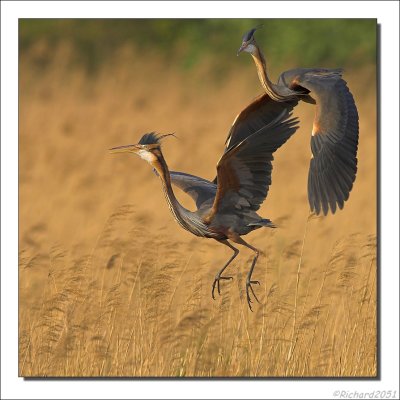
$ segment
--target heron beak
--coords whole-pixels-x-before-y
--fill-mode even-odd
[[[246,42],[245,44],[244,42],[239,49],[237,53],[237,56],[239,56],[239,55],[247,46]]]
[[[113,154],[118,153],[124,153],[128,152],[131,153],[135,153],[139,150],[138,145],[132,144],[134,145],[125,145],[111,148],[110,150],[109,148],[109,152]]]

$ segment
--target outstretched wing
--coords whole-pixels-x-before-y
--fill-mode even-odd
[[[259,96],[242,111],[236,117],[227,137],[225,145],[225,152],[238,144],[279,117],[284,112],[290,112],[297,103],[297,100],[285,102],[274,102],[266,93]],[[195,202],[198,209],[203,207],[212,205],[217,191],[217,176],[212,183],[207,180],[193,175],[171,171],[171,182],[192,197]]]
[[[267,125],[255,130],[241,141],[229,147],[218,162],[217,169],[217,178],[218,182],[217,191],[210,213],[205,219],[210,223],[217,213],[231,212],[235,210],[239,213],[248,210],[258,210],[267,195],[271,179],[273,153],[297,130],[297,118],[290,118],[290,114],[285,108],[278,117]],[[236,134],[242,135],[239,129]]]
[[[217,186],[213,183],[205,179],[192,175],[180,172],[170,171],[171,183],[178,187],[190,196],[195,202],[198,209],[207,205],[211,206],[215,197],[217,189]]]
[[[268,94],[262,94],[254,100],[244,109],[237,115],[228,134],[225,144],[225,152],[239,143],[244,140],[258,130],[264,127],[280,116],[284,111],[291,112],[298,103],[298,100],[292,100],[285,102],[276,102],[271,99]],[[217,184],[217,177],[215,177],[213,183]]]
[[[283,102],[277,102],[272,100],[267,93],[259,96],[237,115],[232,125],[225,143],[225,152],[239,143],[258,130],[269,124],[281,115],[283,111],[291,112],[298,102],[298,100],[294,100]]]
[[[313,126],[311,142],[312,157],[310,163],[308,182],[308,194],[311,210],[318,214],[322,211],[326,215],[330,209],[334,214],[337,206],[342,209],[346,200],[348,200],[357,172],[357,153],[359,132],[358,113],[353,97],[341,75],[341,70],[319,70],[304,70],[292,80],[292,84],[305,88],[310,91],[310,95],[316,99],[316,113]]]

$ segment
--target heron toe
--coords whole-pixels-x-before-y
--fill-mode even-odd
[[[215,293],[215,287],[217,287],[218,294],[221,295],[220,286],[220,280],[233,280],[233,277],[229,276],[221,276],[218,274],[215,278],[213,283],[212,286],[212,297],[215,301],[214,291]]]
[[[257,302],[260,303],[260,302],[256,295],[252,286],[252,284],[256,284],[260,285],[260,282],[258,281],[252,281],[248,279],[246,282],[246,296],[248,304],[249,307],[251,311],[253,311],[251,305],[252,301],[250,295],[249,289]]]

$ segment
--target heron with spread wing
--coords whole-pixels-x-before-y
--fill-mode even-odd
[[[271,100],[271,108],[276,107],[276,103],[287,106],[291,110],[301,100],[317,105],[316,109],[311,138],[311,149],[312,153],[309,170],[308,183],[308,197],[311,210],[318,215],[322,211],[325,216],[330,209],[334,214],[338,206],[341,210],[349,197],[355,179],[357,170],[357,154],[359,130],[357,109],[352,95],[343,79],[341,69],[303,68],[295,69],[284,72],[280,75],[277,84],[272,83],[268,77],[265,58],[254,37],[257,28],[252,29],[244,34],[238,53],[245,52],[250,53],[255,63],[259,79],[266,93]]]
[[[169,207],[176,221],[185,229],[197,236],[214,239],[232,249],[233,255],[216,275],[212,287],[212,297],[215,298],[215,289],[220,295],[220,281],[233,278],[222,274],[240,252],[232,243],[239,244],[249,248],[255,253],[246,280],[246,298],[251,311],[251,293],[258,302],[252,285],[260,282],[251,279],[260,251],[243,240],[242,236],[262,227],[275,228],[273,223],[256,213],[267,196],[271,180],[273,153],[286,142],[298,127],[298,119],[290,117],[293,109],[301,99],[316,105],[316,113],[313,126],[311,142],[312,155],[309,169],[308,192],[311,210],[318,214],[322,211],[326,215],[330,209],[333,213],[347,201],[355,179],[357,167],[358,127],[358,113],[352,96],[338,69],[296,69],[282,73],[277,84],[273,84],[268,78],[265,59],[254,38],[255,28],[245,34],[238,54],[243,51],[250,53],[255,61],[259,78],[266,93],[258,97],[237,116],[229,132],[224,151],[217,165],[217,176],[212,182],[199,177],[180,172],[169,171],[161,150],[161,141],[166,135],[159,135],[154,132],[145,134],[137,144],[112,148],[112,152],[127,152],[136,154],[150,163],[160,180]],[[192,212],[183,207],[174,195],[172,184],[186,192],[196,203],[197,210]]]
[[[146,133],[137,144],[116,147],[111,149],[112,152],[126,152],[137,154],[151,165],[160,179],[167,203],[176,221],[185,229],[197,236],[214,239],[232,249],[233,255],[217,274],[212,285],[212,297],[215,298],[215,289],[220,295],[220,281],[233,278],[222,274],[240,251],[230,242],[248,247],[255,253],[246,281],[246,295],[250,310],[252,301],[250,292],[258,302],[252,285],[260,282],[251,279],[260,251],[242,239],[242,236],[262,227],[274,228],[273,222],[256,214],[267,195],[271,181],[273,153],[288,140],[297,128],[297,119],[291,117],[290,108],[280,103],[272,104],[269,96],[265,94],[255,100],[238,115],[231,129],[224,153],[218,162],[216,183],[202,178],[180,172],[169,171],[161,150],[161,141],[166,135],[159,135],[154,132]],[[174,194],[172,183],[192,197],[196,204],[197,210],[192,212],[181,205]]]

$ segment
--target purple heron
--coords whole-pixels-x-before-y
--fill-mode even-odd
[[[260,251],[243,240],[242,236],[262,227],[276,227],[271,221],[258,215],[257,211],[267,196],[271,180],[273,153],[286,142],[298,127],[298,119],[292,117],[292,109],[302,100],[316,105],[316,113],[313,126],[311,142],[312,156],[309,169],[308,192],[311,210],[318,214],[322,211],[326,215],[330,209],[334,214],[337,206],[341,209],[348,198],[354,182],[357,169],[358,115],[354,100],[339,69],[297,69],[284,72],[276,85],[269,80],[266,69],[266,61],[254,38],[255,28],[245,34],[238,54],[243,51],[250,53],[255,61],[259,78],[266,93],[257,98],[239,113],[230,129],[223,154],[217,164],[217,177],[212,181],[180,172],[169,171],[161,150],[161,140],[168,135],[159,135],[154,132],[146,133],[137,144],[111,148],[111,152],[127,152],[136,154],[149,163],[159,177],[169,207],[176,221],[185,229],[197,236],[215,239],[233,250],[233,254],[216,275],[212,285],[212,297],[215,298],[215,289],[220,295],[220,281],[233,278],[222,274],[240,252],[230,242],[250,248],[255,253],[246,280],[246,296],[250,311],[252,302],[250,294],[258,301],[252,285],[260,282],[251,279]],[[193,212],[183,207],[176,198],[172,188],[172,184],[183,190],[195,201],[197,210]]]
[[[357,170],[357,154],[359,130],[357,109],[352,95],[342,77],[342,69],[303,68],[295,69],[284,72],[280,75],[277,85],[271,82],[267,73],[266,60],[254,37],[257,27],[245,33],[238,54],[242,52],[250,53],[255,63],[260,82],[271,101],[286,104],[291,110],[301,99],[316,106],[311,139],[311,149],[312,153],[309,170],[308,181],[308,197],[311,210],[318,215],[322,211],[325,216],[330,209],[334,214],[338,205],[341,210],[349,197],[355,179]]]
[[[137,144],[121,146],[109,149],[113,152],[126,152],[136,154],[151,165],[161,181],[162,188],[171,213],[180,226],[196,236],[214,239],[232,249],[233,255],[216,275],[212,287],[212,296],[215,300],[215,289],[220,295],[220,281],[233,278],[222,274],[240,252],[230,242],[249,247],[255,254],[246,281],[246,296],[250,311],[252,300],[249,293],[258,301],[251,284],[260,284],[252,276],[260,251],[243,240],[241,236],[261,227],[275,227],[271,221],[258,215],[257,211],[267,196],[271,180],[273,153],[288,140],[297,128],[297,119],[291,117],[290,108],[280,103],[271,104],[271,98],[265,94],[257,98],[238,115],[230,131],[229,139],[226,143],[225,150],[217,165],[217,183],[186,173],[170,171],[162,154],[161,140],[168,135],[160,135],[153,132],[144,134]],[[183,190],[195,201],[197,210],[192,212],[181,205],[174,194],[172,184]]]

